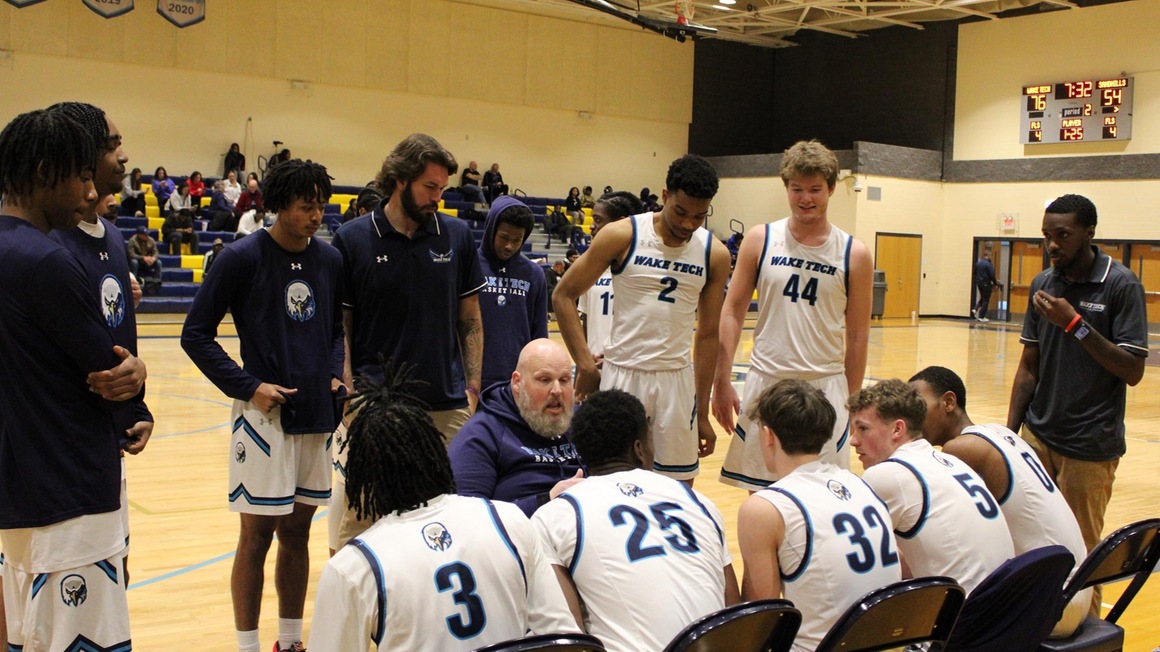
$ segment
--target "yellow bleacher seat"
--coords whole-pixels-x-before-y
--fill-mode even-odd
[[[164,223],[164,218],[157,216],[150,215],[148,218],[148,229],[160,230]]]
[[[204,196],[199,199],[199,207],[208,207],[211,201],[212,201],[212,197]]]
[[[159,206],[153,205],[147,205],[145,208],[145,213],[146,217],[152,218],[156,218],[161,219],[160,210]]]
[[[181,256],[181,268],[199,270],[203,269],[204,263],[204,256],[201,254],[190,254],[186,253],[191,247],[191,243],[183,243],[182,247],[183,252]]]
[[[145,195],[145,202],[147,207],[151,206],[155,207],[159,207],[158,201],[156,196],[151,193]]]
[[[442,212],[450,216],[458,217],[458,210],[456,209],[441,209],[441,213]]]
[[[199,267],[193,270],[193,283],[202,283],[203,279],[203,268]]]

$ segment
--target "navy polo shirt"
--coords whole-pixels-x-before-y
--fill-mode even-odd
[[[1125,415],[1126,383],[1106,370],[1082,348],[1081,342],[1061,328],[1042,318],[1030,305],[1030,300],[1020,340],[1026,345],[1039,347],[1039,375],[1034,397],[1025,414],[1026,426],[1051,448],[1064,456],[1087,461],[1105,461],[1118,458],[1126,452],[1124,419]],[[1096,256],[1087,278],[1073,283],[1055,266],[1039,273],[1030,284],[1031,298],[1040,288],[1053,296],[1066,298],[1091,328],[1134,355],[1148,356],[1146,307],[1143,286],[1129,269],[1093,246]]]
[[[352,312],[350,360],[355,378],[365,375],[379,382],[383,375],[378,356],[415,366],[410,376],[421,383],[415,393],[435,411],[461,408],[467,406],[465,381],[457,330],[459,301],[477,293],[485,286],[473,236],[466,222],[438,213],[409,238],[392,227],[384,212],[385,200],[375,211],[344,224],[332,241],[345,260],[344,307]]]

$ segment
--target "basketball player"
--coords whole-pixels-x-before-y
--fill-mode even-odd
[[[611,271],[606,269],[592,287],[580,297],[578,307],[589,349],[595,358],[598,369],[602,366],[604,347],[611,330],[614,301]],[[593,221],[590,235],[594,238],[605,225],[643,212],[643,204],[632,192],[618,191],[604,194],[592,207]]]
[[[17,116],[0,133],[0,260],[0,377],[0,538],[4,552],[4,586],[9,649],[56,650],[92,648],[127,649],[131,646],[123,562],[127,533],[121,513],[120,434],[107,400],[124,401],[140,394],[146,371],[142,362],[114,343],[80,263],[63,247],[46,236],[51,229],[73,230],[79,221],[78,207],[96,200],[93,178],[98,149],[87,130],[73,118],[58,111],[35,111]]]
[[[956,457],[935,451],[928,440],[923,438],[922,426],[926,418],[926,404],[915,389],[898,379],[890,379],[861,390],[849,398],[848,407],[851,417],[851,443],[864,467],[863,479],[886,504],[904,561],[914,577],[944,576],[953,577],[969,594],[991,571],[1015,555],[1011,535],[994,497],[977,473]]]
[[[740,600],[720,512],[712,502],[683,483],[651,472],[652,449],[645,410],[639,400],[624,391],[612,389],[595,393],[577,410],[573,423],[573,442],[588,466],[590,476],[537,510],[532,520],[568,592],[586,607],[586,629],[611,649],[629,652],[654,652],[662,649],[690,622]]]
[[[980,476],[997,501],[1011,532],[1015,555],[1050,545],[1062,545],[1072,552],[1078,564],[1086,558],[1087,551],[1075,517],[1063,496],[1043,467],[1033,449],[1016,434],[1000,424],[974,424],[965,411],[966,389],[960,377],[949,369],[932,365],[917,373],[909,381],[926,403],[927,411],[923,430],[929,442],[966,463]],[[1089,589],[1076,594],[1052,633],[1052,637],[1066,637],[1072,635],[1087,613],[1093,592]]]
[[[294,158],[269,170],[264,181],[264,204],[279,215],[275,223],[224,249],[193,301],[181,336],[182,347],[211,382],[234,400],[230,449],[230,510],[240,513],[241,531],[230,583],[240,652],[259,652],[258,622],[264,576],[263,565],[275,533],[280,541],[275,571],[279,606],[278,650],[301,651],[303,611],[309,570],[308,541],[311,522],[317,506],[329,503],[331,484],[329,437],[337,425],[340,411],[336,400],[346,393],[342,380],[344,355],[341,302],[342,258],[336,249],[312,236],[321,225],[322,212],[331,194],[330,178],[323,165]],[[216,340],[218,326],[228,310],[233,316],[243,351],[243,367],[231,359]]]
[[[577,631],[577,626],[527,517],[512,504],[454,495],[454,482],[442,435],[400,374],[386,368],[381,386],[368,379],[354,400],[359,411],[348,429],[347,497],[358,517],[374,524],[337,552],[324,569],[318,586],[310,649],[328,651],[366,650],[369,641],[379,650],[449,652],[472,649],[523,636],[529,629],[535,633]]]
[[[761,440],[764,461],[780,478],[776,483],[748,497],[738,514],[738,541],[744,561],[742,597],[747,600],[786,597],[804,613],[794,650],[814,650],[846,609],[863,594],[901,580],[901,566],[889,510],[856,474],[820,459],[822,449],[831,436],[836,413],[823,391],[802,380],[783,380],[763,390],[750,405],[751,417],[758,426],[750,435]]]
[[[650,419],[655,454],[654,471],[691,483],[699,470],[699,458],[713,453],[716,437],[707,413],[717,354],[717,331],[725,284],[730,273],[730,255],[705,227],[718,186],[717,173],[704,158],[688,154],[670,164],[661,212],[639,214],[603,227],[589,249],[561,279],[553,295],[553,304],[562,336],[577,367],[576,396],[579,401],[599,389],[620,388],[640,398]],[[603,369],[597,369],[595,359],[586,342],[575,303],[610,267],[618,306],[604,353]],[[691,369],[690,344],[696,322],[695,364]]]
[[[757,426],[749,406],[764,388],[783,378],[801,379],[822,390],[836,410],[834,433],[821,452],[821,460],[849,469],[847,396],[861,388],[866,365],[872,292],[872,262],[868,247],[828,221],[827,209],[837,181],[838,163],[835,154],[817,141],[800,141],[784,153],[780,173],[788,194],[791,214],[787,219],[752,227],[743,239],[722,313],[713,402],[714,417],[733,437],[719,478],[724,483],[755,491],[777,479],[773,471],[765,465]],[[755,287],[758,292],[758,312],[750,364],[741,401],[732,385],[732,364]]]

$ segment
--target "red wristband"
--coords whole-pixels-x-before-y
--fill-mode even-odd
[[[1077,313],[1067,326],[1064,328],[1065,333],[1070,333],[1082,319],[1081,315]]]

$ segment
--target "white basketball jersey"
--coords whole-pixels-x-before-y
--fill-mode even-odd
[[[814,650],[841,615],[860,597],[871,591],[901,580],[901,565],[888,509],[861,478],[832,464],[815,461],[798,468],[769,487],[754,494],[768,501],[779,510],[785,523],[784,538],[778,549],[778,560],[785,598],[793,602],[803,613],[803,620],[794,644],[794,650]]]
[[[612,326],[614,296],[611,271],[606,270],[591,288],[579,298],[579,311],[585,315],[588,347],[593,355],[599,355],[603,354]]]
[[[609,649],[621,652],[658,652],[691,621],[724,607],[724,567],[732,562],[725,539],[721,514],[707,498],[680,482],[652,472],[639,469],[588,478],[539,509],[532,519],[552,561],[568,569],[587,608],[587,631],[601,639]]]
[[[863,478],[890,509],[899,546],[914,576],[947,576],[957,580],[969,594],[991,571],[1015,555],[1010,532],[995,500],[980,477],[963,462],[951,455],[937,452],[925,438],[905,443],[887,460],[864,471]]]
[[[705,228],[698,228],[688,242],[677,248],[667,247],[653,228],[653,213],[645,213],[630,217],[633,227],[633,244],[621,265],[613,268],[613,287],[617,302],[609,340],[605,348],[605,358],[615,365],[636,370],[655,371],[680,369],[690,365],[691,341],[699,298],[709,272],[709,259],[713,236]]]
[[[798,378],[807,380],[844,372],[844,336],[847,299],[849,259],[853,238],[832,224],[826,242],[816,247],[804,246],[790,235],[787,218],[766,225],[765,242],[759,263],[756,285],[758,293],[758,312],[751,356],[751,367],[769,375]]]
[[[372,640],[377,649],[439,652],[468,650],[523,636],[530,629],[536,633],[578,630],[558,583],[527,517],[512,504],[446,494],[433,500],[424,508],[384,517],[342,549],[325,565],[318,587],[309,649],[321,650],[365,650]]]
[[[1077,564],[1086,558],[1087,551],[1075,517],[1062,494],[1043,467],[1034,450],[1020,437],[1001,424],[972,425],[963,430],[962,434],[980,437],[996,448],[1005,459],[1009,484],[1006,495],[996,497],[1011,533],[1015,554],[1050,545],[1064,545],[1075,556]]]

